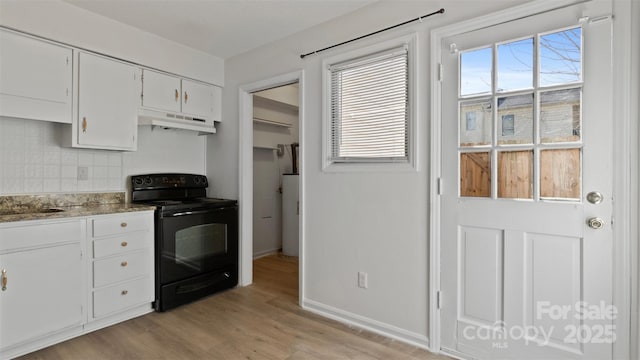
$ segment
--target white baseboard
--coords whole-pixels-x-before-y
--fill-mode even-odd
[[[400,341],[426,350],[430,350],[427,336],[402,329],[392,325],[384,323],[362,316],[355,314],[336,308],[308,299],[303,299],[302,304],[302,308],[306,310],[327,318],[352,326],[356,327]]]
[[[254,261],[256,259],[274,254],[276,254],[282,249],[278,248],[274,248],[276,249],[271,249],[254,253],[253,256]]]

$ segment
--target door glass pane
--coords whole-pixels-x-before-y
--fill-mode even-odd
[[[208,224],[202,225],[194,226],[180,230],[175,233],[175,261],[179,264],[196,270],[200,270],[202,259],[216,255],[223,254],[227,252],[226,229],[226,224]]]
[[[581,187],[581,149],[555,149],[553,150],[542,150],[540,156],[540,196],[543,198],[571,200],[576,200],[580,199]]]
[[[582,77],[582,38],[581,27],[575,28],[548,34],[540,36],[540,86],[546,86],[581,81]]]
[[[504,198],[531,199],[533,196],[533,151],[527,151],[498,152],[498,198]]]
[[[491,158],[489,152],[474,152],[472,153],[460,153],[460,195],[470,197],[491,197]]]
[[[487,145],[491,144],[492,134],[492,114],[491,99],[478,100],[463,102],[460,103],[460,117],[459,132],[460,146],[466,147],[468,146]]]
[[[542,143],[565,142],[572,142],[580,140],[581,120],[581,88],[542,92],[540,98],[540,137]]]
[[[464,96],[476,94],[489,93],[492,91],[492,48],[484,48],[476,50],[464,52],[460,53],[460,95]]]
[[[498,45],[498,66],[497,71],[498,81],[497,92],[524,89],[528,89],[533,87],[533,38],[526,39]]]
[[[507,144],[531,144],[533,140],[533,124],[534,120],[533,113],[533,94],[520,95],[503,97],[498,98],[498,144],[502,145]]]

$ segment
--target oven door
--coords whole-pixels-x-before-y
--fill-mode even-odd
[[[237,264],[238,258],[238,228],[237,207],[222,208],[191,211],[180,211],[163,213],[161,220],[161,234],[158,239],[158,252],[159,280],[161,284],[166,284],[216,270],[231,264]]]

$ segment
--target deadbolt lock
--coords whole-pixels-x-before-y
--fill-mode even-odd
[[[602,194],[600,192],[596,191],[591,191],[593,192],[589,192],[586,197],[587,201],[593,204],[598,204],[602,202],[604,198]]]

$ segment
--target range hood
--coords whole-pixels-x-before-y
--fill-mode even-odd
[[[153,127],[169,128],[196,131],[202,134],[212,134],[216,133],[216,130],[214,121],[210,119],[200,119],[181,114],[174,113],[163,111],[159,111],[147,109],[139,109],[138,125],[150,125]]]

